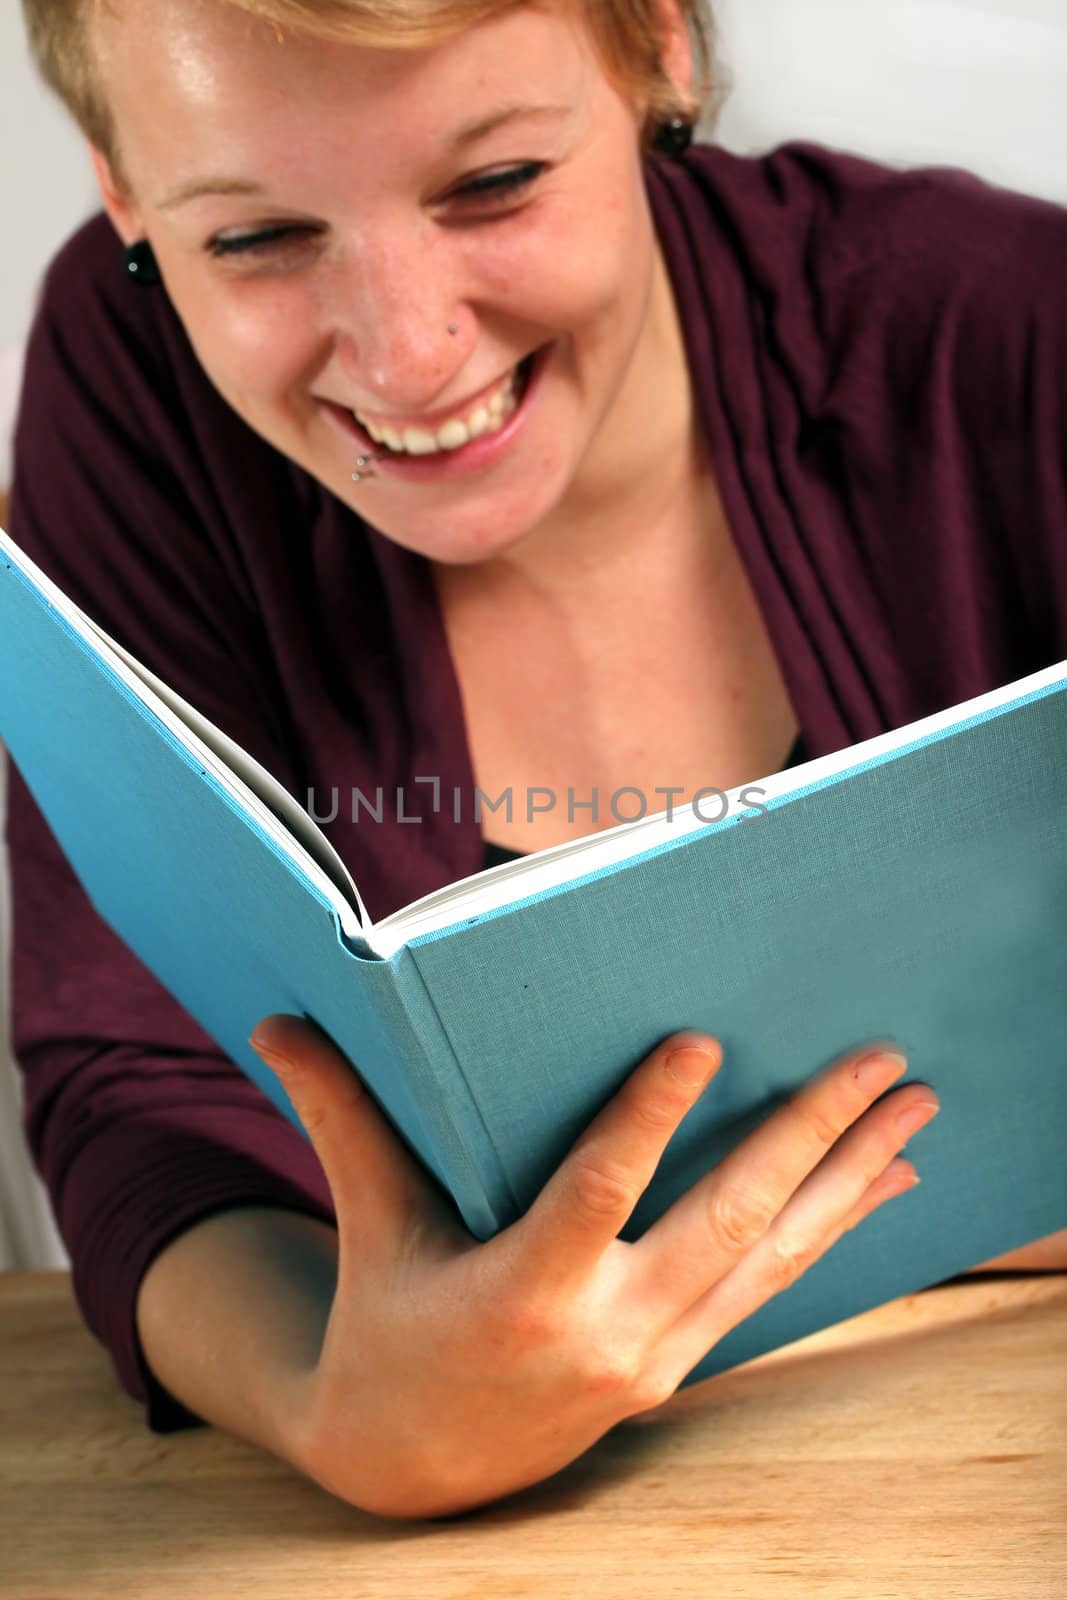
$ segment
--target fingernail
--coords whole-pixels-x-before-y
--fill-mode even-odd
[[[899,1114],[896,1124],[899,1131],[906,1134],[914,1133],[930,1121],[940,1111],[940,1103],[934,1100],[926,1100],[913,1104]]]
[[[263,1040],[253,1031],[247,1042],[271,1065],[283,1070],[290,1064],[287,1058],[279,1053],[272,1045]]]
[[[708,1046],[685,1045],[670,1052],[664,1060],[665,1070],[680,1083],[689,1088],[701,1086],[709,1080],[721,1059],[720,1053]]]
[[[886,1088],[904,1073],[908,1064],[905,1056],[897,1051],[883,1049],[866,1053],[854,1064],[853,1077],[861,1089],[872,1094]]]

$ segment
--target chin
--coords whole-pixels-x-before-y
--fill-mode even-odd
[[[350,491],[341,496],[347,505],[385,537],[437,564],[472,567],[504,558],[536,534],[563,497],[563,482],[557,491],[547,479],[552,467],[542,468],[532,486],[524,473],[522,481],[492,487],[487,481],[456,485],[438,495],[438,505],[415,509],[415,498],[403,494],[407,506],[398,505],[390,484],[370,482],[357,502]],[[564,463],[557,463],[560,479],[566,481]]]
[[[386,537],[430,561],[442,565],[462,567],[474,567],[502,559],[511,551],[518,548],[536,529],[525,518],[522,525],[502,532],[499,522],[490,529],[447,526],[447,519],[441,519],[421,538],[419,528],[414,529],[408,524],[394,534],[382,522],[376,521],[364,507],[360,514]]]

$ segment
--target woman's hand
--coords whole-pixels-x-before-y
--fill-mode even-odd
[[[719,1046],[709,1035],[674,1034],[644,1060],[586,1130],[524,1217],[486,1243],[473,1239],[442,1192],[402,1145],[342,1056],[317,1027],[281,1014],[259,1024],[254,1045],[278,1076],[309,1134],[331,1188],[339,1232],[338,1280],[320,1355],[282,1398],[292,1460],[329,1491],[366,1510],[388,1516],[434,1516],[468,1509],[532,1484],[564,1467],[622,1419],[664,1402],[693,1367],[727,1332],[791,1283],[845,1232],[918,1178],[896,1152],[939,1108],[930,1088],[912,1084],[871,1105],[906,1069],[901,1057],[851,1053],[807,1084],[669,1209],[635,1244],[618,1239],[673,1133],[721,1062]]]

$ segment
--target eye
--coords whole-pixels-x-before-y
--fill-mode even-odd
[[[285,225],[281,225],[243,235],[217,236],[208,241],[205,247],[209,255],[218,258],[232,254],[265,252],[280,242],[290,242],[293,238],[312,232],[310,228]]]
[[[529,162],[503,171],[481,175],[455,190],[452,197],[458,200],[487,201],[510,199],[531,186],[547,167],[545,162]],[[302,226],[280,225],[242,235],[220,235],[210,239],[205,247],[208,254],[215,258],[238,254],[268,253],[277,246],[288,244],[317,230]]]
[[[475,198],[484,196],[491,199],[508,198],[530,186],[545,171],[546,162],[529,162],[499,172],[484,174],[461,186],[455,193],[459,197],[471,196]]]

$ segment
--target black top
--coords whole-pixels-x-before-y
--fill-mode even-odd
[[[526,853],[511,850],[493,842],[485,841],[482,871],[509,861],[520,859]],[[809,756],[804,743],[804,737],[801,732],[796,740],[782,769],[785,770],[808,760]]]

